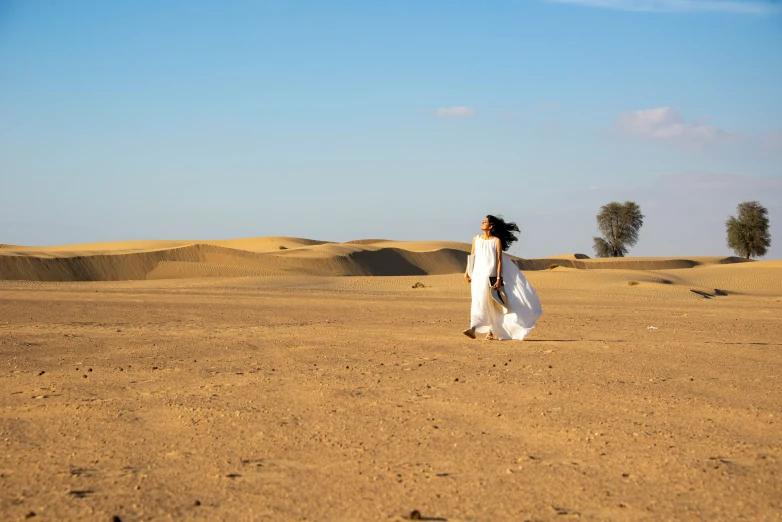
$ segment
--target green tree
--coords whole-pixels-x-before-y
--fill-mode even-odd
[[[738,217],[730,216],[726,222],[727,236],[727,245],[738,255],[749,259],[754,256],[761,257],[765,255],[771,243],[771,238],[769,228],[768,210],[757,201],[750,201],[737,204]]]
[[[640,230],[643,224],[644,216],[641,212],[640,207],[634,202],[628,201],[624,203],[612,202],[603,206],[597,216],[598,229],[602,233],[602,237],[594,237],[594,249],[598,257],[624,257],[628,252],[630,247],[637,243]]]

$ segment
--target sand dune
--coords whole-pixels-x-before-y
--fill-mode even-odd
[[[707,265],[730,264],[747,262],[746,260],[736,257],[703,257],[705,256],[680,258],[644,257],[604,258],[591,259],[582,254],[554,256],[544,259],[521,260],[516,263],[524,270],[536,270],[549,269],[555,266],[582,269],[618,269],[641,270],[658,270],[688,268]]]
[[[331,242],[300,238],[280,236],[272,236],[268,237],[246,238],[224,240],[208,241],[206,244],[254,252],[273,252],[288,249],[327,244]]]
[[[41,257],[72,257],[92,255],[112,255],[142,252],[149,252],[202,244],[248,251],[253,252],[271,252],[286,249],[291,249],[315,245],[327,244],[329,242],[300,238],[277,236],[264,237],[198,241],[190,240],[139,240],[115,242],[106,242],[38,247],[30,247],[11,245],[0,245],[0,248],[9,249],[3,254],[12,255],[27,255]]]
[[[468,243],[376,241],[333,243],[278,237],[214,241],[129,242],[40,248],[14,246],[0,249],[0,280],[0,299],[0,410],[5,451],[0,453],[0,511],[7,520],[157,519],[230,520],[410,520],[415,509],[431,520],[774,520],[779,510],[781,358],[782,261],[736,262],[734,257],[589,259],[578,254],[517,261],[539,294],[545,313],[525,342],[484,342],[461,335],[469,320],[470,290],[462,276]]]
[[[388,241],[389,240],[381,239],[360,239],[358,240],[353,240],[345,242],[347,244],[371,244],[375,243]]]
[[[462,273],[470,247],[468,243],[441,241],[396,241],[381,239],[356,240],[342,243],[276,236],[266,237],[192,242],[183,240],[113,242],[44,247],[28,247],[5,245],[0,252],[0,279],[38,281],[112,281],[295,275],[300,276],[430,276]],[[593,280],[595,291],[606,292],[619,297],[647,294],[651,297],[677,296],[691,298],[704,298],[722,292],[730,294],[780,295],[780,261],[747,262],[735,257],[645,258],[592,259],[582,254],[568,254],[542,259],[511,258],[523,271],[547,273],[530,277],[553,289],[585,288],[584,283]],[[579,277],[579,285],[573,285],[572,277]]]
[[[0,279],[44,281],[99,281],[205,277],[227,277],[259,275],[302,274],[328,276],[395,275],[418,275],[455,273],[464,269],[468,245],[446,242],[422,242],[414,245],[384,241],[379,245],[353,243],[341,244],[296,238],[272,237],[199,242],[173,241],[142,241],[72,245],[57,247],[11,247],[3,250],[0,256]]]

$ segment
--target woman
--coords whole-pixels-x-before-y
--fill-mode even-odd
[[[538,296],[519,269],[504,253],[517,238],[514,232],[520,232],[516,223],[507,223],[501,218],[489,215],[481,223],[482,235],[474,236],[471,253],[475,256],[471,275],[468,268],[465,272],[465,280],[471,284],[472,303],[471,308],[471,326],[462,333],[474,340],[476,333],[487,333],[486,339],[515,340],[522,340],[534,326],[542,311]],[[506,308],[499,305],[492,297],[492,288],[504,294]]]

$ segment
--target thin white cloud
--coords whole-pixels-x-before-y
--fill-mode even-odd
[[[446,118],[451,117],[462,118],[475,116],[478,112],[476,110],[469,107],[463,106],[455,106],[448,108],[440,108],[436,109],[435,114],[437,117]]]
[[[713,145],[729,143],[738,141],[741,137],[738,133],[726,131],[716,126],[702,123],[686,123],[678,110],[670,107],[655,108],[621,113],[614,124],[614,130],[623,135],[639,139],[652,140],[664,142],[687,148],[701,148]]]
[[[770,1],[754,0],[741,1],[735,0],[546,0],[550,3],[570,4],[598,8],[636,12],[679,13],[686,12],[720,12],[738,14],[765,15],[778,13],[782,12],[779,3]]]

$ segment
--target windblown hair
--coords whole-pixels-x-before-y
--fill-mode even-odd
[[[507,251],[513,242],[517,242],[518,238],[514,232],[521,232],[516,223],[512,222],[506,223],[502,218],[491,215],[486,215],[487,218],[491,227],[491,234],[500,239],[502,248],[503,251]]]

